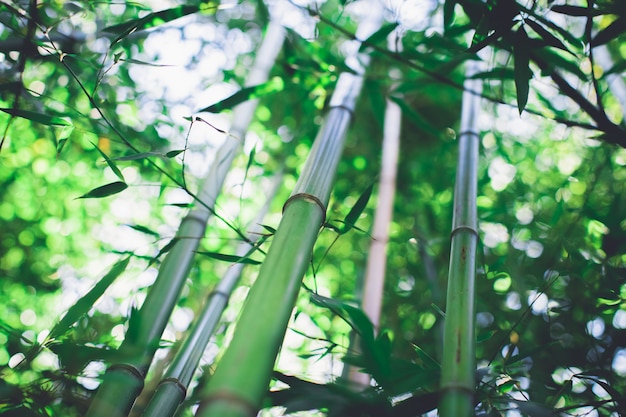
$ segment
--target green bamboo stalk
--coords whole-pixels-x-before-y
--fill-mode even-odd
[[[200,405],[196,417],[246,417],[256,415],[268,387],[274,363],[288,324],[304,274],[309,264],[313,246],[324,220],[332,184],[343,147],[344,140],[363,81],[363,76],[342,72],[331,100],[330,109],[324,124],[317,136],[302,173],[290,197],[284,205],[283,216],[255,283],[251,289],[236,327],[231,343],[217,367],[207,386],[202,388]],[[361,23],[356,35],[360,39],[366,39],[380,24],[382,13],[371,13],[372,19]],[[354,59],[356,72],[361,75],[370,57],[364,53],[356,57],[356,48]]]
[[[174,415],[178,407],[186,397],[187,389],[207,345],[229,300],[231,294],[238,282],[245,264],[238,263],[231,266],[215,288],[208,297],[206,304],[191,331],[159,384],[142,417],[168,417]],[[255,250],[253,244],[260,238],[262,229],[260,225],[279,186],[283,174],[277,174],[267,195],[270,196],[258,214],[252,228],[248,234],[249,240],[240,243],[236,252],[240,257],[245,257]]]
[[[470,79],[469,75],[475,73],[475,63],[469,61],[466,70],[467,76],[463,98],[461,128],[455,190],[450,263],[447,296],[447,307],[444,331],[441,389],[441,398],[438,412],[441,417],[473,417],[475,384],[475,295],[476,251],[478,239],[476,198],[477,194],[477,178],[479,135],[477,128],[478,113],[480,108],[480,98],[477,94],[482,89],[481,81]]]
[[[145,377],[159,342],[189,271],[198,245],[205,232],[206,225],[231,164],[243,144],[243,138],[254,113],[256,101],[248,101],[235,108],[233,125],[224,143],[220,148],[198,195],[205,204],[196,206],[181,222],[175,239],[175,243],[164,259],[156,279],[141,308],[132,319],[126,337],[118,351],[125,361],[109,367],[87,413],[91,417],[126,417],[143,387]],[[257,55],[255,63],[247,81],[247,85],[254,85],[266,81],[284,40],[284,28],[270,22],[265,39]]]

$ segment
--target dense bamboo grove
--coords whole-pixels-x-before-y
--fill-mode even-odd
[[[2,275],[0,313],[0,416],[242,416],[291,414],[339,416],[473,416],[623,415],[626,367],[626,280],[624,69],[625,9],[617,1],[429,1],[331,0],[316,2],[211,1],[195,2],[45,2],[37,0],[1,0],[0,5],[0,191],[0,271]]]

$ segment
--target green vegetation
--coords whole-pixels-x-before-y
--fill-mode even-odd
[[[0,416],[111,416],[174,415],[237,416],[299,412],[331,416],[537,416],[562,415],[623,416],[626,409],[626,89],[626,8],[619,0],[452,0],[428,1],[328,0],[323,2],[203,1],[81,1],[0,0]],[[372,238],[373,216],[380,197],[381,154],[386,102],[396,103],[402,112],[401,135],[380,318],[370,321],[359,301]],[[345,365],[371,376],[372,386],[363,386],[341,375]]]

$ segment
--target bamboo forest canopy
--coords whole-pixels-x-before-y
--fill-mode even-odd
[[[177,227],[202,210],[209,219],[178,289],[170,291],[173,313],[148,349],[145,384],[130,414],[140,416],[221,278],[241,266],[241,277],[208,343],[177,415],[190,416],[203,409],[205,388],[230,343],[242,305],[278,235],[283,211],[296,203],[290,195],[306,171],[305,162],[330,109],[340,74],[364,78],[355,109],[343,108],[351,119],[324,218],[313,226],[314,243],[310,252],[271,258],[275,272],[300,258],[307,265],[261,413],[268,416],[303,411],[303,415],[400,416],[436,415],[445,313],[447,285],[456,172],[466,65],[474,62],[481,108],[475,112],[480,146],[477,179],[478,244],[476,262],[476,416],[624,415],[626,401],[626,1],[615,0],[373,0],[385,21],[367,36],[357,34],[359,23],[377,10],[363,0],[81,1],[0,0],[0,416],[92,416],[90,407],[108,367],[131,360],[123,347],[141,336],[140,311],[170,260],[165,258],[191,236]],[[402,110],[400,147],[388,244],[380,326],[375,329],[358,308],[380,192],[382,139],[387,102]],[[218,194],[206,197],[202,178],[225,161],[221,149],[231,141],[239,147]],[[285,43],[276,43],[276,59],[259,46],[273,22],[284,29]],[[372,376],[372,387],[357,387],[341,375],[346,363]],[[247,131],[237,109],[259,100]],[[251,83],[253,67],[269,59],[266,79]],[[360,334],[370,352],[350,345],[350,331]],[[283,298],[265,300],[271,310],[290,304]],[[258,332],[274,317],[258,316]]]

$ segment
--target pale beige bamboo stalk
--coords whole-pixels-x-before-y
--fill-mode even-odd
[[[367,264],[364,279],[361,307],[371,321],[377,333],[380,326],[380,320],[384,290],[387,245],[389,238],[389,225],[393,217],[393,206],[395,193],[402,118],[400,105],[387,98],[385,111],[380,176],[378,188],[377,206],[375,212],[372,233],[372,240],[368,254]],[[353,367],[349,367],[348,379],[360,386],[368,386],[371,379],[369,375],[358,371]],[[388,44],[391,50],[394,46],[395,35],[391,33]],[[358,344],[358,338],[354,338],[354,344]],[[394,70],[392,69],[389,76],[393,76]]]

